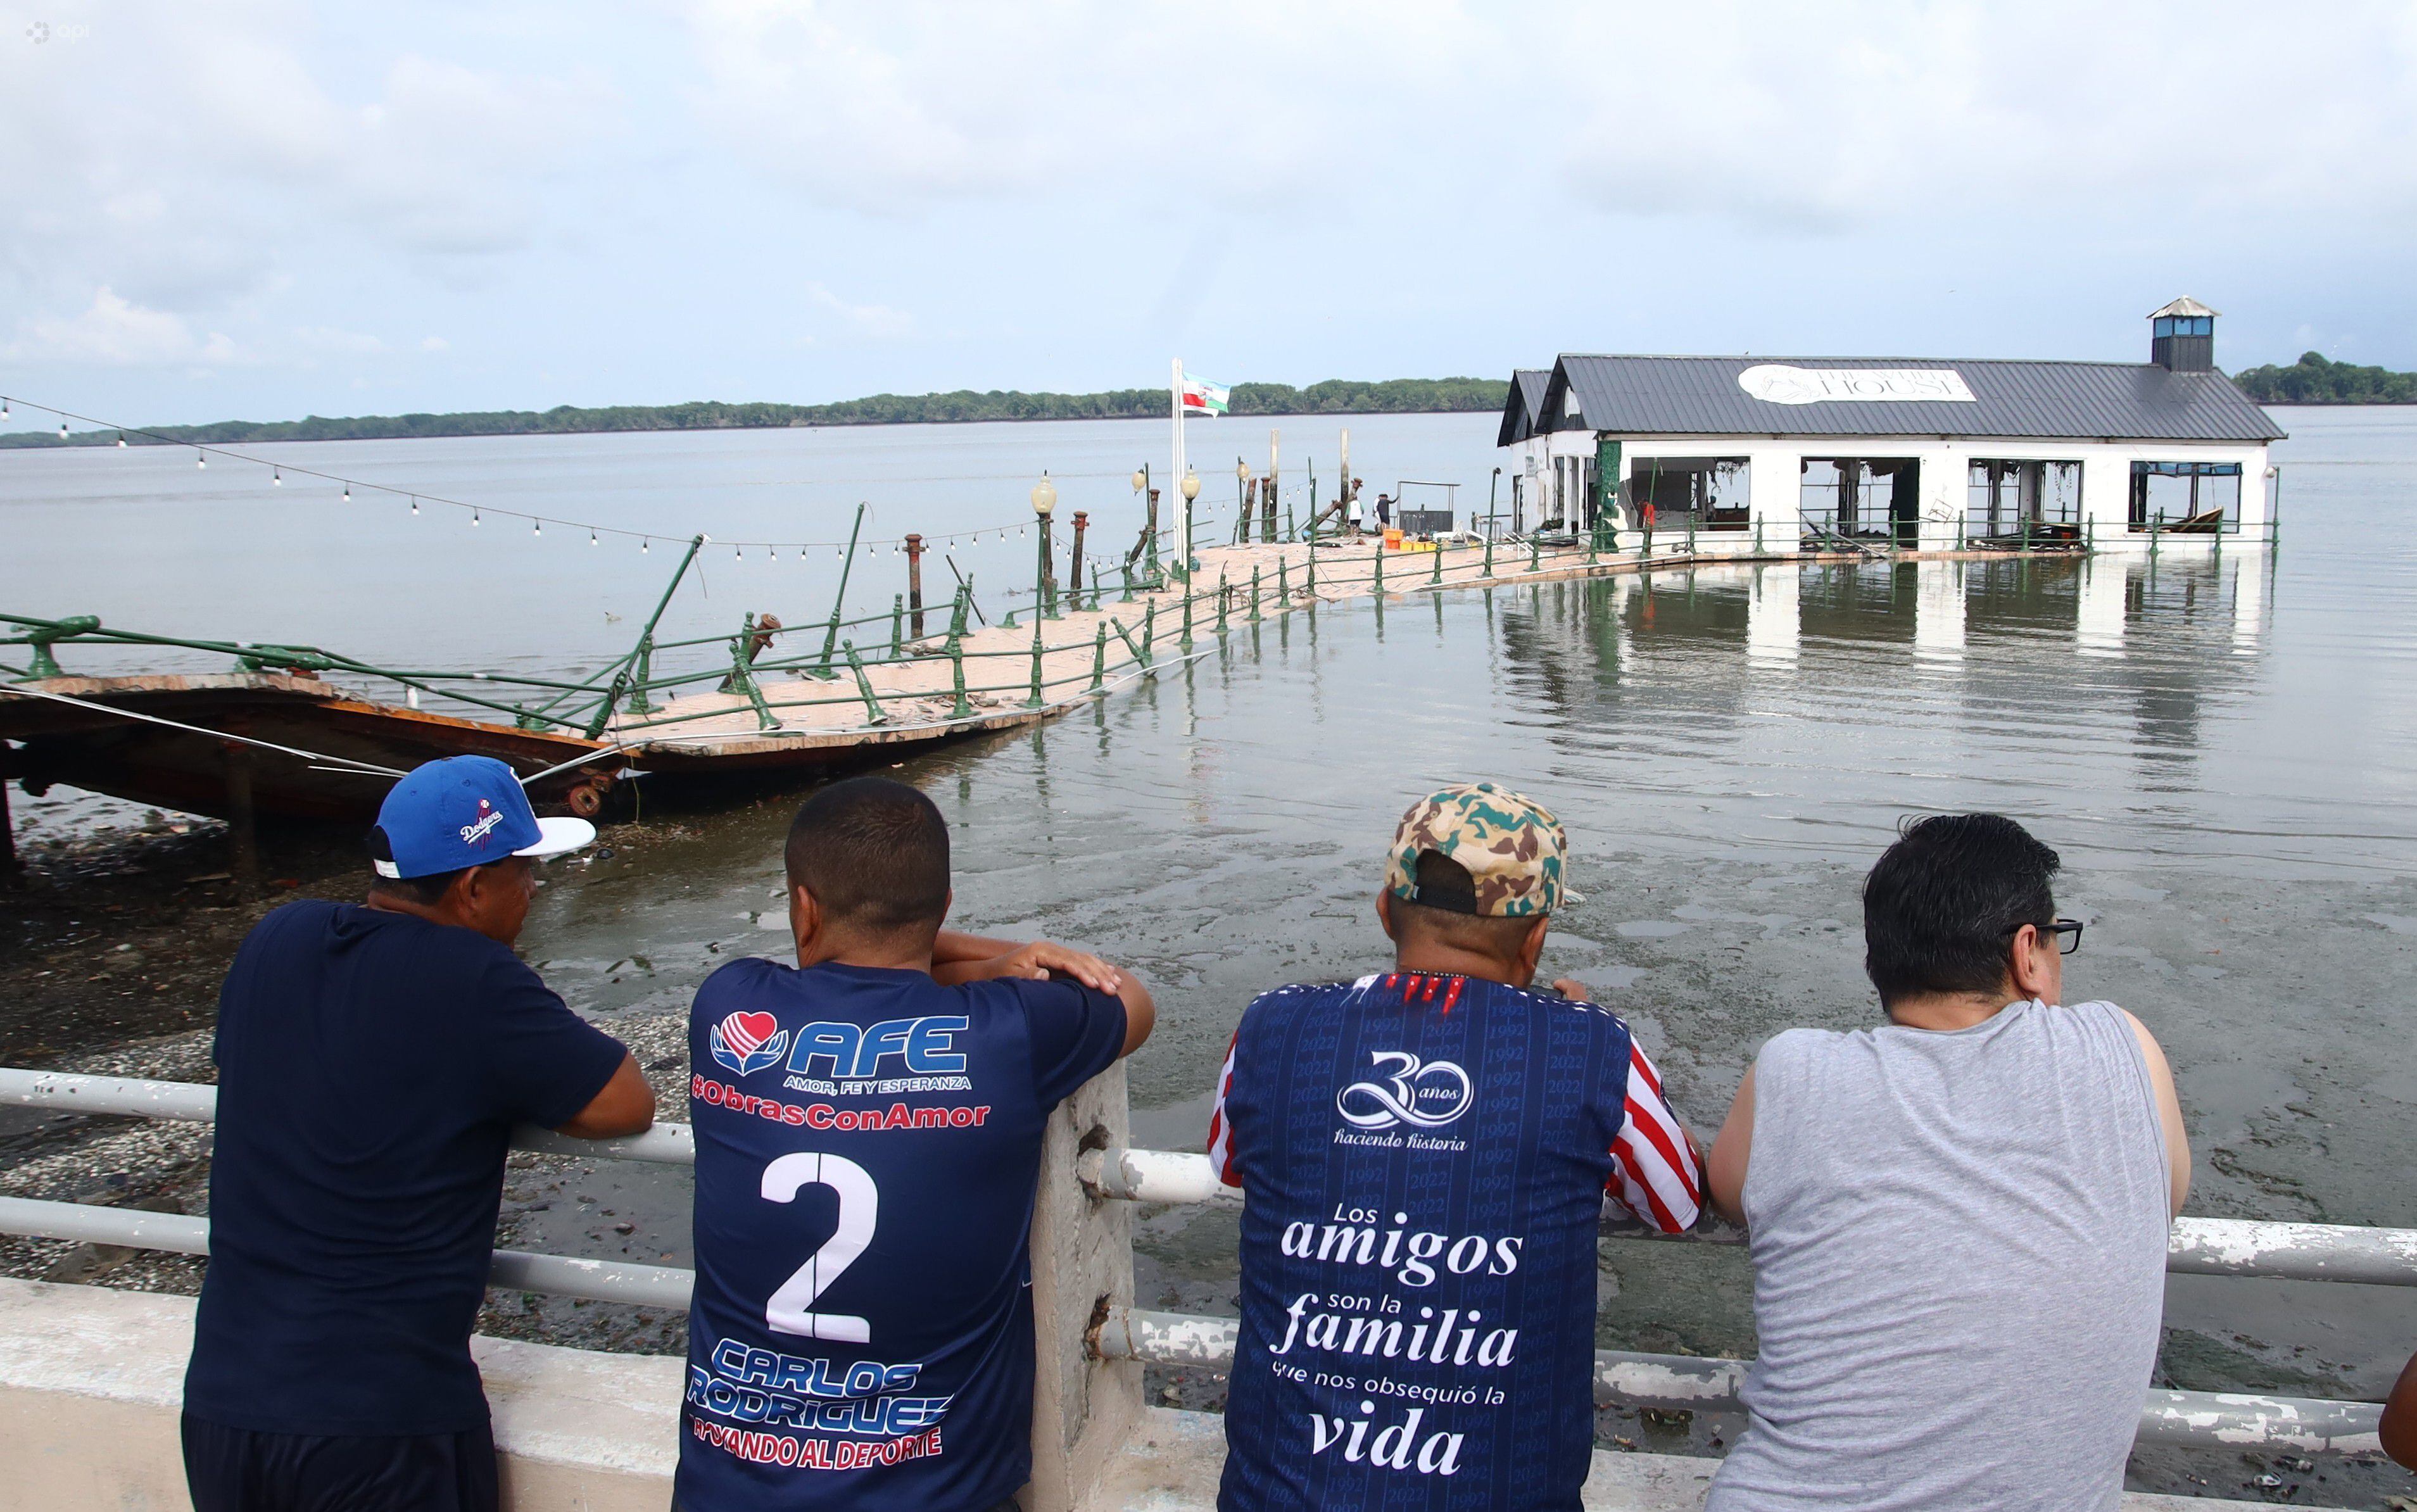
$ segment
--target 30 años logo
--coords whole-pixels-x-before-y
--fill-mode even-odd
[[[1337,1095],[1336,1110],[1352,1126],[1369,1131],[1405,1126],[1421,1129],[1435,1129],[1452,1124],[1473,1106],[1473,1089],[1468,1076],[1459,1065],[1446,1061],[1423,1062],[1419,1056],[1406,1051],[1372,1051],[1372,1062],[1383,1076],[1345,1085]]]

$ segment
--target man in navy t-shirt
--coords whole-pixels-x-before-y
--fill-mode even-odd
[[[1605,1193],[1657,1229],[1679,1232],[1697,1221],[1701,1183],[1697,1156],[1623,1022],[1564,980],[1551,996],[1528,990],[1561,889],[1566,838],[1553,815],[1523,796],[1481,784],[1446,789],[1412,807],[1398,830],[1376,914],[1395,944],[1395,970],[1348,983],[1278,989],[1246,1009],[1220,1080],[1208,1146],[1222,1179],[1246,1190],[1240,1247],[1241,1331],[1229,1392],[1221,1509],[1577,1509],[1590,1458],[1597,1230]]]
[[[1047,944],[1018,946],[940,930],[950,899],[948,829],[936,808],[911,786],[866,777],[826,787],[799,809],[784,853],[798,968],[757,958],[731,962],[702,985],[691,1012],[692,1113],[696,1143],[695,1283],[676,1492],[681,1512],[782,1512],[791,1508],[985,1512],[1029,1478],[1034,1348],[1026,1248],[1044,1125],[1055,1105],[1148,1037],[1154,1007],[1138,981],[1094,958]]]
[[[425,764],[388,793],[372,838],[377,871],[364,905],[301,900],[275,910],[247,936],[221,989],[215,1051],[220,1076],[210,1189],[210,1258],[198,1308],[182,1427],[190,1491],[197,1512],[492,1512],[497,1472],[486,1404],[467,1341],[487,1281],[510,1127],[526,1122],[593,1139],[635,1133],[652,1123],[654,1098],[623,1046],[576,1017],[511,950],[532,900],[534,861],[587,843],[595,830],[581,819],[537,820],[509,767],[484,757]]]

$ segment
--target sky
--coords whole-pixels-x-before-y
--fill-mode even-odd
[[[1506,374],[1568,351],[2142,359],[2148,310],[2186,293],[2218,309],[2217,362],[2231,370],[2318,350],[2339,360],[2417,368],[2417,4],[1777,3],[1042,0],[1023,4],[748,0],[314,6],[292,0],[0,0],[0,392],[129,424],[719,399],[803,402],[967,387],[1079,390],[1163,385],[1172,355],[1221,382]]]

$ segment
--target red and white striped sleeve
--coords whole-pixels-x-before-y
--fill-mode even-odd
[[[1242,1179],[1234,1163],[1232,1129],[1226,1108],[1226,1100],[1231,1089],[1235,1068],[1239,1032],[1238,1028],[1217,1078],[1214,1103],[1208,1127],[1207,1153],[1219,1181],[1228,1186],[1241,1187]]]
[[[1664,1097],[1660,1077],[1644,1051],[1632,1041],[1622,1127],[1611,1149],[1616,1167],[1605,1187],[1632,1214],[1664,1232],[1681,1232],[1693,1228],[1701,1212],[1702,1173],[1680,1123]]]

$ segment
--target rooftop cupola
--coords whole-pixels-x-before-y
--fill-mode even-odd
[[[2218,312],[2191,297],[2179,297],[2151,314],[2152,328],[2151,362],[2174,372],[2200,372],[2212,370],[2212,323]]]

